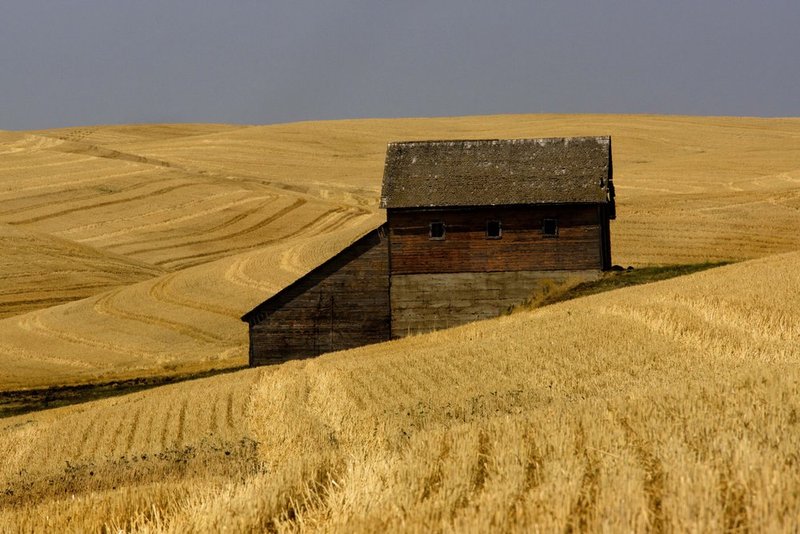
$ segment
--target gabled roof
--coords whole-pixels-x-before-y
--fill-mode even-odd
[[[588,137],[493,140],[416,141],[390,143],[387,149],[381,203],[382,208],[405,208],[563,203],[609,203],[613,214],[614,198],[610,136]]]

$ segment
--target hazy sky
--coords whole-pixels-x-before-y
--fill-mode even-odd
[[[260,0],[3,0],[0,21],[0,129],[28,129],[76,125],[142,122],[229,122],[258,124],[313,119],[513,113],[654,113],[720,115],[800,116],[800,0],[539,1],[401,0],[274,1]]]

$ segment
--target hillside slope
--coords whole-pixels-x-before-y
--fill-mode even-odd
[[[791,531],[800,527],[798,451],[800,447],[800,290],[800,251],[732,265],[645,286],[623,289],[449,330],[263,369],[249,370],[92,403],[1,420],[0,451],[7,460],[0,469],[0,522],[24,529],[117,528],[176,532],[197,531],[323,530],[327,531],[424,530],[466,531],[597,530],[713,531],[730,530]]]
[[[83,298],[111,288],[132,284],[165,273],[162,269],[118,255],[111,254],[71,241],[0,223],[0,285],[0,319],[32,310],[54,306],[66,302]]]
[[[800,238],[796,233],[800,200],[800,119],[769,119],[713,117],[596,115],[504,115],[472,117],[325,121],[259,126],[199,136],[112,144],[108,146],[185,166],[199,166],[212,172],[229,173],[281,187],[298,188],[313,195],[341,201],[367,202],[374,208],[379,192],[387,141],[421,139],[558,137],[576,135],[612,135],[619,215],[613,229],[615,261],[626,264],[691,263],[708,260],[743,259],[800,248]]]
[[[362,208],[346,206],[252,181],[233,179],[229,176],[209,174],[205,169],[185,168],[163,160],[54,137],[28,135],[0,146],[0,222],[68,239],[167,270],[174,270],[211,261],[291,237],[320,222],[350,219],[367,212]]]
[[[304,234],[209,263],[158,276],[81,300],[0,320],[0,391],[112,380],[122,378],[181,373],[241,364],[247,361],[247,325],[240,320],[242,314],[330,257],[357,237],[379,224],[379,217],[374,215],[311,226]]]
[[[8,256],[2,291],[10,295],[0,312],[0,390],[52,385],[242,364],[246,353],[246,327],[235,318],[338,250],[383,216],[376,210],[386,142],[401,139],[519,137],[611,134],[619,217],[612,225],[613,262],[636,266],[754,258],[800,248],[800,119],[773,119],[592,115],[510,115],[506,116],[335,121],[244,127],[220,125],[139,125],[86,127],[32,132],[0,132],[0,224],[25,235],[50,236],[67,246],[101,255],[87,269],[81,293],[71,291],[58,275],[50,279],[65,291],[52,291],[53,299],[88,298],[50,308],[30,279],[7,274],[76,271],[72,255],[33,247],[18,257]],[[136,266],[107,278],[106,267],[124,261]],[[10,301],[31,303],[22,308]]]
[[[800,205],[800,119],[776,119],[627,115],[504,115],[496,116],[325,121],[246,127],[222,130],[196,125],[192,134],[164,136],[167,125],[112,127],[105,137],[101,126],[87,139],[112,150],[170,164],[187,172],[202,172],[211,177],[225,177],[241,184],[258,184],[339,202],[377,208],[386,142],[413,139],[542,137],[580,135],[612,135],[614,167],[618,196],[619,217],[613,229],[615,258],[624,264],[689,263],[706,260],[743,259],[798,249],[797,222]],[[68,138],[72,129],[38,133]],[[124,128],[126,137],[115,133]]]

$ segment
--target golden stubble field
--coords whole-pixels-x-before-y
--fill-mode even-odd
[[[639,116],[571,116],[525,115],[426,119],[328,121],[269,126],[183,125],[142,125],[76,128],[36,132],[0,132],[0,236],[3,246],[0,318],[0,390],[240,365],[246,358],[246,330],[238,317],[382,219],[377,205],[386,141],[404,139],[521,137],[612,134],[619,217],[612,227],[614,261],[623,265],[669,264],[758,257],[800,248],[800,120]],[[83,297],[62,306],[51,305]]]
[[[1,489],[0,522],[13,530],[79,530],[196,532],[325,531],[612,531],[793,531],[800,516],[800,374],[797,363],[800,352],[800,253],[788,253],[648,285],[598,295],[449,330],[269,368],[248,370],[110,399],[0,420]]]
[[[713,260],[752,260],[660,283],[607,293],[441,332],[264,369],[242,371],[109,399],[0,420],[0,530],[262,531],[441,530],[795,530],[800,512],[798,384],[800,251],[800,120],[629,116],[499,116],[432,119],[343,121],[269,126],[163,125],[82,128],[36,132],[0,132],[0,237],[3,243],[0,336],[0,389],[8,390],[240,364],[246,351],[246,327],[237,317],[382,220],[376,206],[387,140],[612,134],[619,217],[612,225],[614,262],[626,265],[682,264]]]

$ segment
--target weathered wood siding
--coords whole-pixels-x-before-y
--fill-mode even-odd
[[[583,281],[597,279],[601,273],[597,270],[577,271],[526,271],[483,273],[453,273],[396,275],[392,276],[391,295],[392,319],[392,338],[455,326],[478,320],[499,316],[508,311],[512,307],[569,281]]]
[[[599,208],[601,225],[602,257],[603,270],[608,270],[612,268],[611,249],[610,226],[610,209],[606,206]]]
[[[290,286],[252,312],[250,318],[250,365],[261,365],[314,356],[324,353],[384,341],[390,338],[390,316],[388,254],[387,240],[382,228],[372,232]]]
[[[604,269],[606,256],[610,259],[610,251],[605,251],[606,236],[602,232],[601,208],[596,205],[551,205],[450,209],[388,210],[388,220],[392,274],[479,272]],[[444,240],[432,240],[429,236],[429,224],[435,221],[445,222],[446,235]],[[486,224],[488,220],[500,220],[502,225],[502,237],[498,239],[487,239]],[[558,237],[545,236],[541,225],[546,218],[558,219]]]

